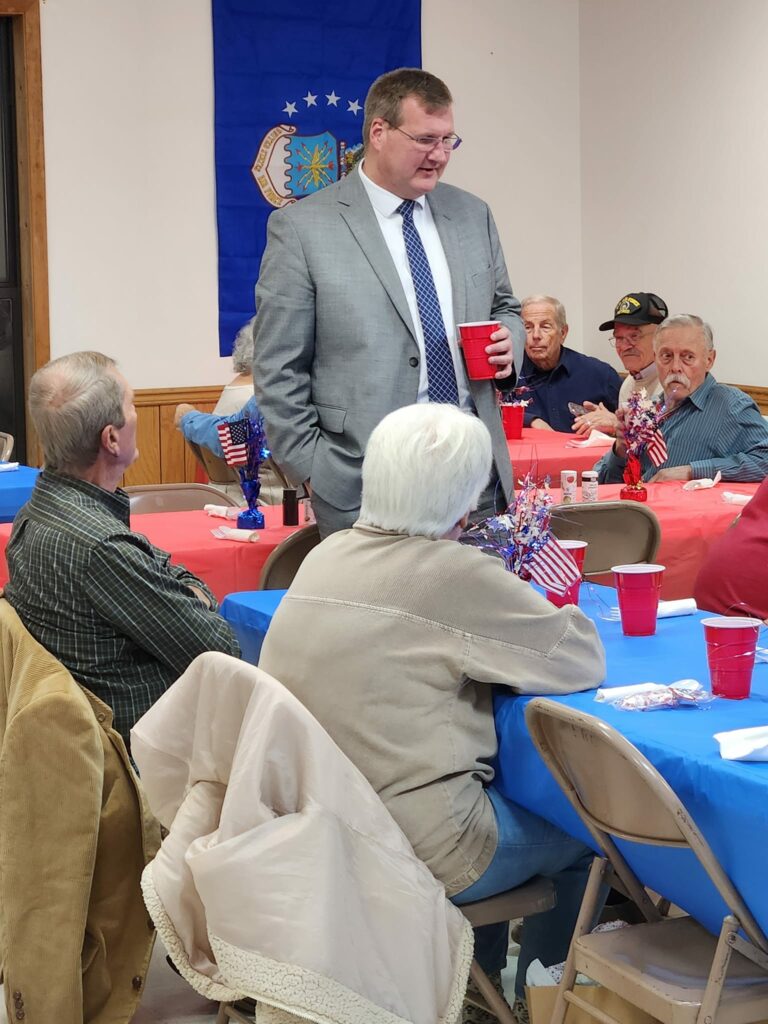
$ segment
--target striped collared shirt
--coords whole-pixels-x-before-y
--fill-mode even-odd
[[[668,451],[668,459],[659,467],[654,466],[644,452],[640,458],[643,480],[648,482],[660,469],[690,465],[693,479],[712,478],[719,471],[724,481],[752,482],[761,481],[768,475],[768,426],[751,398],[739,389],[719,383],[708,373],[704,382],[663,421],[661,427]],[[625,461],[610,451],[595,465],[601,483],[621,482]]]
[[[198,654],[213,649],[238,656],[239,648],[230,627],[217,612],[217,603],[205,584],[181,565],[170,565],[170,556],[130,529],[129,498],[121,489],[113,493],[86,481],[45,471],[39,477],[29,502],[18,512],[6,553],[10,578],[4,594],[34,638],[64,664],[74,678],[113,709],[115,729],[127,740],[131,726],[162,694]],[[190,590],[191,585],[205,593],[211,603],[210,610]]]

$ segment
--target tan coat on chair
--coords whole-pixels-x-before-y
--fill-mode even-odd
[[[111,709],[76,683],[63,666],[31,637],[10,605],[3,599],[0,603],[0,958],[8,1020],[37,1024],[118,1024],[131,1019],[142,993],[154,937],[141,897],[139,882],[144,865],[156,853],[160,832],[146,805],[121,737],[113,730]]]

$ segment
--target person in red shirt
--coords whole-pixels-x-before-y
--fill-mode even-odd
[[[740,517],[728,531],[714,542],[698,575],[694,588],[694,596],[699,608],[725,615],[745,615],[768,620],[768,577],[765,572],[768,561],[768,477],[762,483]]]

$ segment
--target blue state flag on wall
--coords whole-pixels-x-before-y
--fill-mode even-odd
[[[330,0],[292,0],[283,6],[266,0],[213,0],[215,111],[215,146],[218,240],[220,354],[229,354],[236,331],[254,314],[254,290],[266,237],[266,221],[273,210],[302,199],[344,176],[353,165],[362,143],[363,104],[371,82],[383,72],[402,66],[421,67],[421,0]]]

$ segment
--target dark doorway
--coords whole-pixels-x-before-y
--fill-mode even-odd
[[[16,441],[13,459],[22,462],[26,461],[26,446],[24,414],[23,342],[22,338],[19,242],[15,102],[12,35],[12,19],[4,16],[0,21],[0,430],[11,433]]]

